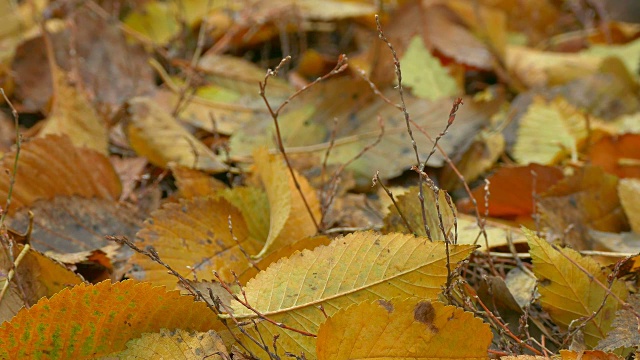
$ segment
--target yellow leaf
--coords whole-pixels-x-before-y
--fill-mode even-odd
[[[74,85],[68,83],[67,76],[57,65],[53,64],[51,72],[54,92],[52,110],[37,136],[42,137],[50,134],[67,135],[75,146],[82,147],[87,147],[95,150],[104,155],[108,155],[108,136],[106,127],[89,101],[83,93]]]
[[[269,202],[270,225],[267,239],[262,249],[255,257],[261,257],[268,252],[293,243],[304,238],[315,234],[317,230],[311,217],[307,210],[282,157],[269,155],[267,148],[259,148],[254,154],[256,174],[264,185]],[[305,178],[296,173],[296,178],[316,220],[320,219],[320,206],[314,189]]]
[[[165,112],[150,98],[138,97],[129,101],[127,110],[128,114],[126,129],[131,146],[138,154],[145,157],[156,166],[165,167],[172,161],[179,165],[214,173],[227,171],[227,166],[221,162],[213,152],[185,129],[169,114]]]
[[[415,298],[402,300],[379,300],[372,302],[362,302],[339,311],[324,322],[319,328],[316,349],[319,360],[376,359],[445,359],[488,359],[487,352],[493,336],[489,326],[468,312],[454,306],[447,306],[440,302],[432,302]]]
[[[587,121],[584,114],[574,108],[562,98],[558,98],[549,103],[537,96],[529,107],[526,113],[521,119],[516,141],[513,151],[514,158],[521,164],[537,163],[547,165],[555,164],[567,154],[576,156],[578,145],[587,135]]]
[[[621,204],[630,223],[632,230],[637,233],[640,233],[640,179],[620,179],[618,185],[618,192]]]
[[[55,295],[51,299],[43,298],[35,305],[29,309],[23,309],[9,322],[4,322],[0,328],[0,359],[55,358],[78,359],[107,355],[112,352],[124,349],[126,342],[145,333],[158,331],[162,328],[207,331],[220,322],[215,315],[203,302],[194,302],[193,297],[181,296],[178,291],[167,291],[162,287],[154,287],[147,283],[138,283],[127,281],[112,284],[109,280],[94,285],[80,285],[70,289],[65,289]]]
[[[569,249],[559,249],[562,253],[586,269],[590,274],[586,274],[559,252],[555,250],[545,240],[538,237],[530,230],[523,228],[523,232],[528,239],[533,263],[533,272],[538,280],[541,304],[555,322],[565,329],[575,320],[588,317],[598,310],[598,314],[582,328],[586,345],[594,348],[600,339],[604,339],[611,328],[610,326],[620,305],[612,296],[608,297],[600,310],[607,291],[589,277],[596,278],[607,287],[607,274],[596,261],[590,258],[583,257],[576,251]],[[623,300],[627,298],[627,291],[624,284],[618,280],[614,280],[611,291]]]
[[[267,195],[262,189],[251,187],[236,187],[231,189],[227,189],[219,193],[219,194],[240,211],[247,225],[249,236],[264,243],[267,240],[270,227],[270,216],[269,201]]]
[[[403,72],[403,83],[407,86],[412,88],[412,93],[418,97],[430,100],[435,100],[444,97],[456,95],[460,92],[455,81],[441,64],[439,60],[430,53],[425,46],[423,40],[420,36],[414,36],[411,40],[406,51],[401,60]]]
[[[173,330],[162,329],[157,333],[145,333],[139,338],[131,340],[127,343],[127,349],[118,353],[111,354],[109,358],[115,357],[121,360],[173,359],[196,360],[201,360],[204,358],[212,360],[219,360],[228,359],[229,355],[225,346],[220,337],[212,330],[205,332],[186,331],[181,329]]]
[[[249,281],[244,289],[249,303],[260,312],[273,320],[307,332],[316,333],[320,324],[325,321],[325,314],[331,316],[339,310],[357,302],[412,296],[428,299],[433,299],[439,294],[447,276],[445,244],[441,242],[430,242],[427,238],[395,233],[383,235],[372,232],[359,232],[336,239],[328,245],[296,253],[289,258],[278,261]],[[278,352],[287,351],[298,354],[304,352],[309,360],[315,358],[315,338],[306,336],[274,326],[262,321],[258,326],[263,337],[271,339],[275,335],[279,335]],[[452,267],[468,256],[475,247],[468,245],[450,246],[450,261]],[[255,313],[236,303],[233,307],[235,317],[240,320],[256,319]],[[245,330],[256,335],[252,324]],[[318,307],[323,306],[324,313]],[[258,354],[263,352],[256,348]]]
[[[422,214],[422,207],[419,198],[419,188],[415,186],[409,189],[409,191],[397,197],[396,203],[415,234],[421,236],[427,236],[423,221]],[[427,224],[432,240],[444,240],[444,236],[440,228],[438,210],[436,206],[436,196],[433,190],[423,184],[424,201]],[[451,209],[446,201],[444,190],[440,190],[438,197],[438,205],[447,237],[453,240],[453,233],[454,229],[453,225],[455,213]],[[384,220],[384,232],[399,232],[410,233],[411,231],[407,229],[395,206],[392,203],[389,207],[389,213]],[[455,212],[455,206],[452,201],[453,208]]]
[[[200,171],[178,166],[171,167],[172,174],[176,182],[176,186],[181,197],[188,198],[211,196],[227,188],[227,186],[222,182],[212,177],[208,174]]]
[[[215,279],[211,270],[215,270],[226,280],[233,281],[232,270],[239,274],[251,265],[241,250],[240,245],[251,255],[262,245],[249,237],[246,223],[239,211],[224,199],[204,198],[185,199],[178,204],[170,203],[154,213],[137,236],[141,240],[140,247],[153,246],[163,261],[167,263],[184,276],[191,279],[195,274],[198,279],[205,280]],[[137,253],[128,262],[134,265],[131,275],[136,279],[174,288],[177,282],[177,278],[167,273],[166,268]],[[229,230],[228,219],[230,215],[233,226],[233,235],[237,238],[238,242],[233,239]]]

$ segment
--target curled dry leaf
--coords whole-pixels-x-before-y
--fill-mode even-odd
[[[44,138],[34,139],[23,144],[13,190],[12,204],[14,209],[30,205],[38,199],[51,199],[56,196],[76,195],[86,198],[95,197],[110,200],[118,200],[121,190],[121,185],[117,174],[107,157],[91,149],[75,147],[67,136],[50,135]],[[13,173],[13,164],[15,157],[15,151],[3,155],[1,166],[3,174],[0,178],[0,203],[5,204],[9,186],[10,178],[7,174]]]
[[[217,271],[225,280],[232,281],[231,270],[240,273],[251,265],[240,248],[241,245],[249,254],[254,254],[263,245],[260,241],[251,238],[248,233],[247,225],[239,210],[224,199],[210,198],[195,198],[167,204],[161,209],[153,213],[151,218],[145,222],[144,227],[137,235],[141,242],[140,247],[152,246],[156,250],[163,261],[187,278],[191,278],[195,275],[198,279],[205,280],[215,279],[211,270]],[[176,278],[168,273],[165,268],[143,255],[137,253],[128,261],[133,267],[131,274],[135,279],[174,288],[177,282]],[[232,237],[229,228],[229,216],[233,225],[233,234],[237,239],[237,243]]]
[[[468,312],[454,306],[448,306],[436,301],[423,300],[418,298],[379,300],[372,302],[364,301],[339,311],[327,319],[319,328],[316,349],[318,360],[379,359],[403,358],[412,359],[488,359],[487,352],[493,336],[489,326]],[[472,339],[467,334],[473,334]]]
[[[149,98],[140,97],[129,100],[127,110],[127,119],[125,127],[129,142],[138,155],[146,157],[153,164],[165,168],[171,161],[179,165],[214,173],[223,172],[229,168],[222,163],[212,151],[180,125],[176,119],[162,109],[159,105]]]
[[[289,258],[278,261],[249,281],[244,289],[248,303],[258,311],[276,322],[283,323],[293,328],[313,333],[317,332],[320,324],[325,321],[325,315],[330,316],[352,304],[364,301],[372,301],[380,298],[389,299],[400,296],[415,296],[426,299],[433,299],[440,293],[447,276],[447,259],[444,242],[430,242],[426,238],[395,233],[383,235],[372,232],[357,232],[335,240],[328,245],[296,253]],[[261,321],[257,327],[264,338],[270,338],[278,334],[278,353],[286,351],[297,354],[304,352],[308,359],[315,359],[315,338],[302,335]],[[475,247],[468,245],[450,246],[450,262],[452,267],[468,256]],[[258,319],[256,313],[237,303],[233,305],[234,317],[240,320]],[[253,325],[246,328],[249,333],[256,335]],[[244,344],[253,347],[252,343],[245,339]],[[255,348],[255,353],[262,354],[262,350]]]
[[[222,340],[214,331],[210,330],[205,332],[187,331],[180,329],[175,330],[161,329],[156,333],[145,333],[139,338],[131,340],[126,344],[127,349],[110,355],[124,360],[171,359],[200,360],[204,358],[214,360],[224,360],[229,359],[228,352]]]
[[[269,155],[267,148],[261,148],[254,153],[256,175],[264,186],[269,202],[269,212],[270,222],[268,236],[264,246],[255,257],[261,257],[268,252],[293,243],[299,240],[315,234],[317,230],[300,194],[297,189],[282,157]],[[320,218],[320,204],[314,189],[303,176],[297,174],[296,178],[303,194],[317,222]]]
[[[9,322],[3,323],[0,327],[0,357],[8,359],[49,357],[54,358],[83,358],[104,356],[116,351],[124,350],[127,342],[145,333],[156,332],[163,328],[203,331],[207,331],[215,326],[219,321],[214,313],[201,302],[194,302],[192,297],[183,296],[177,291],[168,291],[163,287],[154,287],[148,283],[138,283],[127,281],[112,284],[109,280],[94,285],[79,285],[71,289],[64,289],[49,299],[45,298],[29,309],[23,309]]]
[[[590,317],[595,313],[594,317],[590,319],[582,329],[586,346],[595,347],[600,339],[604,339],[611,328],[611,324],[620,305],[614,297],[608,296],[605,300],[606,290],[596,283],[591,277],[597,278],[602,284],[607,284],[607,274],[595,260],[587,257],[583,257],[577,252],[571,249],[560,249],[564,256],[545,241],[537,236],[530,230],[522,228],[529,241],[530,251],[533,262],[533,271],[538,281],[538,288],[541,296],[540,301],[542,306],[556,323],[566,329],[576,320]],[[628,292],[623,282],[614,279],[610,290],[623,300],[627,297]],[[576,265],[569,261],[566,257],[581,265],[589,274],[584,273]]]

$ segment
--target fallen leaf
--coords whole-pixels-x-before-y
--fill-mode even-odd
[[[598,344],[597,349],[604,351],[611,352],[623,348],[632,348],[640,343],[640,334],[638,331],[638,319],[629,309],[621,309],[616,312],[616,316],[611,325],[612,330],[607,334],[606,338],[602,339]],[[640,300],[637,294],[635,294],[628,297],[627,301],[631,306],[635,312],[640,311]]]
[[[22,209],[14,213],[8,220],[8,225],[16,229],[27,229],[30,222],[30,211],[34,216],[31,237],[31,243],[34,249],[44,252],[53,251],[61,254],[95,250],[111,244],[103,236],[118,234],[133,237],[140,227],[143,217],[132,209],[110,200],[72,196],[57,196],[52,199],[43,199],[32,203],[28,209]]]
[[[187,331],[179,329],[175,330],[160,329],[158,333],[145,333],[139,338],[131,340],[126,344],[127,349],[120,352],[111,354],[110,357],[116,357],[123,360],[144,360],[152,358],[161,359],[172,359],[199,360],[203,358],[215,360],[223,360],[229,358],[226,347],[219,336],[214,331],[210,330],[205,332]]]
[[[419,197],[419,187],[413,186],[407,192],[397,197],[396,203],[399,204],[397,209],[394,205],[389,206],[389,213],[385,218],[383,232],[388,233],[396,232],[413,233],[418,236],[427,236],[422,213],[422,206]],[[444,190],[440,190],[437,194],[424,183],[423,191],[426,222],[430,233],[430,239],[438,241],[444,241],[446,236],[448,240],[453,240],[454,230],[453,224],[456,214],[454,205],[452,209],[447,202]],[[407,228],[398,211],[399,207],[400,211],[409,224],[410,229]],[[443,234],[441,229],[440,218],[442,219],[442,224],[445,234]]]
[[[551,102],[547,102],[540,97],[534,97],[533,102],[529,107],[525,115],[521,118],[516,141],[513,150],[513,155],[517,162],[524,165],[535,163],[546,165],[552,165],[557,163],[566,156],[576,156],[579,145],[588,136],[586,115],[566,102],[563,98],[557,98]]]
[[[486,178],[490,183],[489,188],[488,209],[485,205],[486,193],[482,184],[471,191],[481,215],[488,211],[489,216],[496,217],[512,218],[524,215],[530,215],[534,210],[534,193],[539,194],[543,193],[553,185],[563,178],[563,174],[560,168],[535,164],[530,164],[526,166],[503,166],[499,168],[491,175]],[[472,214],[475,210],[472,203],[469,199],[463,199],[457,203],[460,210]]]
[[[189,280],[195,276],[202,281],[215,279],[211,270],[217,271],[224,280],[233,281],[232,270],[239,274],[251,265],[239,246],[241,246],[250,254],[254,254],[263,244],[257,240],[249,237],[246,223],[239,210],[225,200],[208,197],[208,198],[183,199],[178,203],[167,203],[147,220],[137,236],[140,241],[138,247],[152,246],[158,253],[161,259]],[[128,261],[133,267],[130,273],[134,279],[160,285],[164,285],[171,289],[175,287],[178,279],[172,275],[167,273],[166,268],[143,255],[137,253]],[[237,241],[232,236],[229,229],[229,216],[233,225],[233,234]]]
[[[640,179],[621,179],[618,184],[618,193],[621,204],[629,221],[632,230],[637,233],[640,233]]]
[[[186,130],[169,114],[163,111],[154,101],[149,98],[138,97],[128,101],[126,131],[131,145],[138,155],[146,157],[152,164],[162,167],[167,167],[170,162],[174,162],[181,166],[216,173],[227,171],[228,167],[218,159],[214,153]]]
[[[144,333],[159,331],[163,328],[179,328],[186,330],[207,331],[219,322],[215,314],[202,303],[193,302],[193,298],[180,295],[178,291],[167,291],[162,287],[154,287],[147,283],[136,283],[132,281],[126,281],[113,284],[108,280],[95,285],[79,285],[71,289],[64,289],[49,299],[45,298],[29,309],[23,309],[9,322],[3,323],[0,327],[0,358],[32,358],[36,357],[65,358],[82,358],[104,356],[116,351],[124,350],[126,343],[130,340],[139,337]]]
[[[592,165],[602,167],[608,173],[613,174],[621,178],[640,178],[640,153],[636,145],[640,142],[640,134],[625,134],[617,136],[605,136],[594,143],[588,150],[587,156],[590,160]]]
[[[430,100],[435,100],[444,97],[459,95],[460,91],[455,81],[442,66],[437,58],[432,55],[425,46],[423,40],[420,36],[414,36],[410,42],[403,56],[400,60],[404,69],[403,83],[412,89],[412,93],[418,97]]]
[[[24,143],[19,156],[19,165],[14,184],[12,201],[13,209],[28,206],[40,199],[51,199],[56,196],[67,196],[76,195],[86,198],[95,197],[114,201],[118,199],[121,191],[121,185],[117,174],[107,157],[91,149],[75,147],[67,136],[61,136],[51,135],[44,138],[34,139]],[[13,165],[15,158],[15,150],[4,155],[1,167],[5,176],[0,176],[0,203],[5,204],[10,184],[10,178],[7,174],[13,173]]]
[[[530,230],[522,228],[529,241],[530,251],[533,262],[533,271],[538,281],[538,288],[541,296],[540,301],[543,308],[557,324],[566,329],[576,320],[583,317],[587,318],[597,311],[597,315],[590,320],[582,329],[586,345],[593,347],[597,346],[598,341],[605,338],[607,333],[612,329],[611,325],[616,311],[620,308],[620,304],[611,295],[605,299],[607,291],[595,282],[592,277],[597,278],[601,284],[607,284],[607,273],[603,271],[600,265],[591,258],[583,257],[575,251],[570,249],[559,249],[562,253],[587,270],[588,274],[584,273],[575,265],[548,244],[545,240],[538,237]],[[609,288],[619,298],[624,300],[627,296],[627,291],[623,283],[617,280],[613,280],[613,284]]]
[[[271,251],[290,244],[298,240],[314,235],[317,231],[314,221],[309,213],[301,196],[281,156],[275,156],[269,155],[267,149],[263,148],[254,152],[256,174],[264,186],[269,202],[269,210],[270,222],[268,236],[265,240],[264,246],[256,256],[260,257]],[[315,191],[303,177],[297,173],[296,177],[302,193],[310,208],[316,223],[320,218],[320,206]]]
[[[541,195],[538,205],[542,225],[548,228],[549,235],[553,235],[556,239],[560,239],[577,249],[591,249],[593,245],[590,240],[588,231],[591,229],[608,232],[620,232],[628,230],[628,223],[618,195],[618,179],[614,176],[606,173],[599,167],[586,166],[575,170],[575,174],[558,182]]]
[[[42,298],[51,296],[68,287],[82,283],[83,279],[56,261],[31,248],[22,259],[16,268],[16,274],[3,297],[0,303],[0,324],[10,320],[25,305],[32,306]],[[12,265],[3,250],[0,254],[0,269],[10,269]],[[17,245],[13,250],[14,261],[24,249],[24,245]],[[6,284],[6,273],[2,272],[0,276],[0,284]]]
[[[247,283],[244,289],[248,303],[261,313],[273,320],[304,331],[316,333],[320,324],[325,321],[325,314],[329,316],[353,303],[383,298],[388,299],[399,296],[415,296],[426,299],[433,299],[439,294],[447,276],[445,246],[444,242],[430,242],[423,237],[399,234],[382,235],[371,232],[359,232],[337,239],[328,245],[294,254],[289,258],[273,264]],[[315,338],[288,331],[265,322],[258,322],[258,328],[263,336],[269,338],[279,333],[278,352],[286,351],[298,354],[304,351],[308,359],[315,359]],[[466,257],[475,247],[467,245],[450,246],[450,262],[452,266]],[[239,320],[257,319],[255,313],[239,304],[233,304],[234,317]],[[255,330],[252,325],[245,330],[254,335]],[[324,312],[317,308],[322,304]],[[245,345],[256,347],[245,341]],[[255,348],[257,354],[263,352]]]
[[[378,300],[372,302],[364,301],[337,312],[326,320],[319,328],[316,349],[318,360],[416,358],[432,359],[443,358],[468,359],[488,359],[487,352],[493,337],[488,325],[468,312],[454,306],[447,306],[440,302],[409,298],[408,299]],[[463,334],[473,333],[472,340]]]

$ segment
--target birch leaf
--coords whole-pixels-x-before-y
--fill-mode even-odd
[[[244,290],[250,305],[271,319],[297,329],[313,333],[317,332],[320,324],[325,321],[325,315],[330,316],[352,304],[364,301],[416,296],[425,299],[434,299],[439,294],[447,276],[447,259],[444,242],[430,242],[427,238],[396,233],[383,235],[372,232],[358,232],[335,240],[329,245],[297,253],[272,265],[248,282]],[[278,352],[304,353],[308,360],[315,358],[315,338],[280,328],[261,321],[257,327],[265,339],[278,335]],[[466,258],[476,246],[469,245],[450,246],[450,262],[451,266]],[[235,318],[240,320],[255,319],[255,313],[236,303],[233,307]],[[252,324],[245,330],[255,335]],[[254,349],[257,354],[263,353],[260,349]],[[251,343],[245,339],[244,344]]]

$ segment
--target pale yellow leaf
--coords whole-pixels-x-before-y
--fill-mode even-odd
[[[315,234],[317,230],[300,194],[297,189],[282,157],[269,154],[266,148],[260,148],[254,154],[256,173],[265,188],[269,203],[269,210],[270,222],[268,235],[264,247],[255,257],[261,257],[268,252],[293,243],[299,240]],[[316,220],[320,220],[320,206],[315,190],[303,176],[294,172],[303,194]]]
[[[493,337],[490,327],[479,319],[457,307],[415,298],[408,299],[378,300],[371,302],[362,302],[339,311],[326,320],[319,328],[316,349],[319,360],[376,359],[380,360],[403,359],[488,359],[487,351]],[[468,337],[473,334],[472,340]]]
[[[517,135],[516,143],[513,150],[513,155],[517,162],[524,165],[534,163],[549,165],[556,163],[565,156],[576,156],[578,145],[587,135],[587,121],[585,115],[573,107],[564,99],[558,98],[548,103],[540,97],[536,97],[521,120]]]
[[[244,290],[249,303],[261,313],[273,320],[307,332],[316,333],[320,324],[325,321],[325,314],[330,316],[352,304],[364,301],[414,296],[426,299],[433,299],[440,293],[447,276],[447,258],[444,242],[430,242],[427,238],[395,233],[384,235],[372,232],[358,232],[336,239],[328,245],[296,253],[290,257],[277,262],[248,282]],[[308,359],[315,359],[315,338],[306,336],[274,326],[265,322],[259,322],[260,333],[267,339],[279,334],[278,347],[279,353],[287,351],[297,354],[304,352]],[[468,256],[475,247],[467,245],[451,245],[450,250],[450,262],[452,267]],[[234,316],[240,320],[256,319],[256,314],[239,304],[233,304]],[[246,330],[255,335],[252,324]],[[255,349],[260,354],[265,355],[262,351]]]
[[[175,330],[162,329],[157,333],[145,333],[139,338],[131,340],[126,344],[127,349],[104,358],[116,357],[121,360],[173,359],[196,360],[200,360],[204,358],[214,360],[221,360],[228,359],[228,354],[225,346],[219,336],[212,330],[205,332],[187,331],[179,329]]]
[[[152,164],[165,168],[170,162],[174,162],[182,166],[214,173],[226,171],[228,167],[218,159],[212,151],[180,125],[170,114],[161,109],[159,105],[149,98],[139,97],[129,101],[127,109],[128,116],[126,124],[126,130],[131,146],[139,155],[147,158]]]
[[[422,37],[418,36],[414,36],[411,40],[406,51],[401,60],[403,75],[403,83],[412,89],[412,93],[418,97],[430,100],[434,100],[444,97],[456,95],[460,93],[455,80],[449,74],[445,68],[441,65],[439,60],[430,53],[425,46]]]

